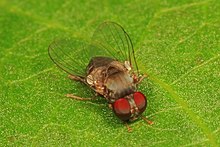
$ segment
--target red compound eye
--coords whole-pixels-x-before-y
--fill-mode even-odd
[[[138,108],[140,112],[140,114],[144,112],[146,108],[147,104],[147,100],[145,96],[143,96],[145,95],[140,92],[135,92],[133,95],[135,103]]]
[[[125,121],[130,119],[131,113],[130,111],[131,109],[130,105],[127,99],[123,98],[121,98],[117,100],[113,103],[113,110],[117,117],[118,117],[122,120]]]

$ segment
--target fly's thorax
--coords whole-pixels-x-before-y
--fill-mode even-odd
[[[111,62],[115,61],[114,59],[107,57],[95,57],[91,58],[91,59],[87,67],[87,75],[89,74],[95,69],[99,68],[99,70],[106,70],[106,69],[111,63]]]
[[[88,74],[86,78],[86,82],[92,87],[94,88],[96,92],[102,95],[104,95],[104,88],[105,90],[104,82],[105,76],[103,72],[103,68],[101,67],[97,68],[95,68]]]
[[[112,103],[119,98],[124,97],[133,93],[136,91],[136,85],[133,80],[133,79],[128,72],[118,72],[108,77],[105,82],[105,86],[107,91],[107,98],[110,104],[111,103]]]
[[[136,89],[136,85],[134,83],[133,78],[130,73],[131,68],[130,63],[128,60],[123,63],[108,57],[93,57],[90,61],[87,67],[87,74],[86,81],[90,86],[94,88],[94,90],[105,97],[108,101],[110,103],[114,102],[117,98],[133,93]]]

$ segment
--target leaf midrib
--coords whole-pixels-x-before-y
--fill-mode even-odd
[[[183,109],[188,114],[195,124],[201,128],[209,140],[209,141],[213,146],[217,146],[216,141],[216,135],[212,133],[210,129],[208,128],[207,124],[205,124],[201,117],[200,117],[189,108],[189,106],[178,94],[170,85],[164,82],[156,77],[152,75],[150,75],[149,78],[153,81],[158,84],[164,89],[168,92],[169,92],[172,97]],[[42,24],[46,25],[49,29],[52,25],[53,27],[54,28],[61,29],[65,31],[69,32],[69,29],[64,26],[60,24],[51,22],[39,17],[33,17],[27,13],[27,15],[24,11],[24,14],[21,10],[20,14],[22,12],[24,16],[31,17],[36,21],[39,23],[43,21],[41,20],[44,20]],[[141,45],[143,41],[141,38],[140,41],[137,43],[139,47]],[[209,60],[214,60],[220,57],[218,55],[214,57]],[[145,67],[145,66],[139,64],[139,66],[141,66],[144,71],[147,71]],[[209,63],[208,61],[206,64]],[[203,3],[205,3],[204,2],[200,2]],[[20,11],[19,9],[18,12]],[[144,36],[144,31],[143,34]],[[206,2],[208,1],[204,1]],[[194,6],[193,4],[192,6]],[[197,69],[196,67],[195,69]],[[16,9],[17,11],[17,8]]]
[[[202,130],[205,135],[209,140],[210,144],[217,147],[216,139],[216,135],[212,133],[212,132],[206,123],[205,124],[201,117],[192,111],[189,107],[189,106],[186,101],[183,100],[173,88],[168,84],[161,80],[155,76],[151,74],[149,75],[148,75],[150,80],[154,82],[164,89],[165,90],[171,95],[171,99],[172,97],[182,108],[189,116],[194,123]],[[147,71],[144,66],[139,63],[139,66],[145,71]],[[217,57],[220,57],[220,56],[218,56],[213,59],[217,59]]]

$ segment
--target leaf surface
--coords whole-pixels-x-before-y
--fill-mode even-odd
[[[84,2],[79,0],[73,1],[68,0],[64,2],[58,0],[54,1],[14,1],[0,1],[0,78],[1,84],[0,103],[0,145],[39,146],[66,145],[97,146],[220,146],[220,140],[220,66],[220,4],[218,0],[199,1],[195,0],[139,1],[92,1]],[[143,81],[140,86],[141,91],[147,95],[149,104],[144,114],[155,123],[151,126],[142,120],[131,123],[132,133],[128,133],[122,122],[116,118],[103,98],[89,102],[77,101],[66,98],[65,94],[70,93],[84,97],[91,97],[94,93],[81,83],[69,81],[65,73],[55,67],[48,57],[47,50],[50,43],[56,38],[61,38],[66,35],[89,40],[97,26],[106,20],[115,21],[123,26],[130,36],[133,42],[139,67],[142,73],[148,74],[148,78]]]

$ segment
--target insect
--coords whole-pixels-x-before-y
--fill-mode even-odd
[[[132,43],[130,37],[120,25],[114,22],[104,22],[96,29],[90,41],[92,42],[86,43],[77,39],[66,39],[56,40],[50,44],[48,51],[50,57],[55,64],[60,68],[69,74],[70,79],[79,81],[85,84],[95,91],[98,94],[104,97],[107,101],[110,107],[118,118],[125,122],[137,120],[142,114],[145,110],[147,106],[147,99],[145,95],[139,91],[137,89],[138,84],[143,80],[144,76],[140,77]],[[68,97],[76,99],[84,100],[85,99],[71,94],[67,94]],[[142,118],[146,120],[143,116]]]

